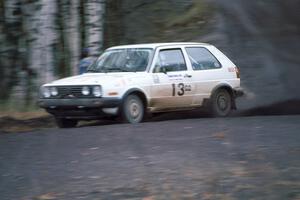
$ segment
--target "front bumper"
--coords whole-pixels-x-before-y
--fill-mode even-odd
[[[38,101],[38,105],[42,108],[68,108],[72,107],[83,108],[110,108],[117,107],[121,104],[121,99],[117,98],[90,98],[88,99],[39,99]]]
[[[39,99],[37,103],[42,108],[46,109],[46,111],[53,115],[57,117],[67,118],[86,119],[93,119],[109,115],[102,110],[112,108],[118,108],[122,102],[122,100],[118,98],[89,98],[87,99]]]

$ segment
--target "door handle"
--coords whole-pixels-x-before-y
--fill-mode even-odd
[[[185,74],[185,76],[183,77],[187,78],[191,78],[193,76],[189,74]]]

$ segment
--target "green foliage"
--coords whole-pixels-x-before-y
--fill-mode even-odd
[[[180,12],[173,11],[169,12],[164,21],[161,28],[162,35],[161,39],[165,41],[171,40],[174,41],[192,41],[201,35],[206,33],[205,31],[214,14],[215,10],[211,3],[204,0],[194,0],[190,6],[186,9]]]
[[[35,101],[31,101],[26,105],[22,99],[13,98],[9,98],[5,100],[0,100],[0,113],[20,112],[24,112],[37,111],[41,109],[37,106],[37,105]]]
[[[117,1],[117,0],[107,1],[106,13],[105,44],[106,47],[113,45],[120,44],[138,43],[159,42],[192,41],[204,33],[211,19],[216,11],[209,1],[203,0],[195,0],[191,2],[174,0],[166,1],[152,0],[154,1],[130,0]]]
[[[110,1],[106,1],[106,12],[104,28],[104,39],[105,37],[104,44],[105,48],[106,48],[117,45],[122,43],[122,39],[124,36],[124,24],[123,20],[124,20],[123,16],[124,14],[122,10],[122,0],[108,0]]]
[[[202,1],[196,0],[194,0],[194,1],[191,7],[185,12],[181,15],[175,15],[168,18],[170,18],[167,23],[167,27],[181,26],[186,26],[193,23],[198,22],[203,23],[203,20],[206,20],[207,17],[211,15],[209,14],[214,10],[208,4]]]

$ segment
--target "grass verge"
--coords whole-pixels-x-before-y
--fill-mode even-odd
[[[0,104],[0,133],[8,133],[23,132],[27,132],[41,129],[54,127],[54,121],[52,117],[42,109],[38,108],[34,103],[26,106],[17,100],[12,100],[4,102],[2,101]]]

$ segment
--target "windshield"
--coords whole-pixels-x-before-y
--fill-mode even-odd
[[[134,72],[145,71],[147,68],[150,58],[151,54],[152,56],[153,49],[131,48],[127,48],[129,49],[121,49],[109,50],[105,52],[88,68],[88,72],[93,72],[97,73],[106,72]]]

